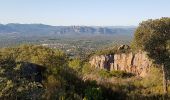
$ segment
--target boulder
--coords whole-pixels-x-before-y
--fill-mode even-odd
[[[127,45],[122,45],[117,49],[120,50],[126,50],[131,48]]]

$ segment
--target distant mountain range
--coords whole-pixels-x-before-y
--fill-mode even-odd
[[[105,35],[122,34],[133,34],[136,27],[134,26],[108,26],[104,27],[96,26],[53,26],[41,24],[16,24],[13,23],[9,24],[5,24],[7,25],[1,24],[0,25],[0,34],[3,35],[10,34],[27,35]]]

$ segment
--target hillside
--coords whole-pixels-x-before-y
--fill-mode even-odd
[[[0,24],[0,34],[8,34],[25,35],[78,35],[76,34],[81,35],[98,35],[102,34],[105,35],[122,34],[129,34],[131,35],[136,27],[123,27],[119,26],[115,27],[108,27],[92,26],[53,26],[41,24],[16,24],[10,23],[12,24],[5,24],[7,25]]]
[[[117,70],[108,71],[104,69],[100,69],[91,67],[88,62],[82,60],[77,58],[75,59],[71,59],[61,51],[40,46],[28,45],[24,45],[19,47],[11,48],[6,48],[0,49],[0,80],[0,99],[11,99],[15,98],[18,99],[24,99],[33,100],[37,99],[44,100],[42,99],[59,100],[85,100],[83,99],[92,100],[106,100],[104,99],[110,100],[115,99],[120,100],[129,98],[130,99],[144,99],[148,100],[153,99],[158,99],[162,97],[162,84],[160,83],[161,79],[161,69],[152,66],[146,76],[142,78],[135,75],[129,72],[130,73],[123,71]]]
[[[20,29],[15,28],[15,24],[9,24],[8,27],[1,25],[2,29],[4,29],[2,35],[7,34],[10,36],[1,37],[2,44],[6,44],[5,40],[11,40],[11,38],[20,43],[18,45],[0,48],[0,99],[5,100],[7,99],[12,100],[33,100],[114,100],[112,99],[121,100],[170,100],[170,83],[169,79],[170,65],[170,50],[169,46],[170,36],[170,18],[162,18],[158,19],[145,21],[140,24],[135,31],[135,33],[132,41],[130,43],[131,37],[124,35],[109,35],[105,36],[105,31],[110,34],[107,30],[101,32],[103,35],[93,37],[92,35],[79,37],[59,38],[54,37],[57,33],[53,34],[51,38],[44,35],[41,37],[35,35],[42,28],[43,34],[50,34],[44,30],[51,30],[45,27],[51,28],[51,26],[35,25],[34,28],[26,26],[26,28],[21,25],[16,26]],[[83,34],[83,32],[91,32],[91,34],[100,34],[99,27],[93,27],[89,28],[83,27],[71,26],[58,29],[61,30],[66,30],[61,34]],[[32,37],[21,35],[30,30],[36,32]],[[119,45],[122,44],[131,44],[131,46],[127,45]],[[20,42],[30,43],[26,45]],[[25,39],[29,37],[30,41]],[[22,30],[26,30],[23,33]],[[15,44],[17,42],[11,42]]]

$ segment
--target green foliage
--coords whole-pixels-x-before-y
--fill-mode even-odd
[[[7,99],[13,98],[22,99],[26,99],[30,98],[35,99],[42,98],[42,94],[46,94],[46,90],[52,90],[56,90],[56,89],[60,83],[61,80],[57,80],[60,70],[67,64],[66,60],[66,56],[62,52],[39,46],[27,45],[17,47],[13,48],[8,48],[0,49],[0,66],[1,70],[0,77],[1,79],[0,84],[0,98],[4,99],[9,98]],[[48,89],[49,85],[53,88]],[[54,74],[50,76],[49,74]],[[53,69],[58,69],[56,70]],[[57,75],[56,73],[57,70]]]
[[[161,87],[162,83],[161,84],[162,80],[162,74],[160,69],[156,67],[151,67],[150,73],[141,81],[143,85],[143,86],[148,87],[152,87],[160,85]]]
[[[93,88],[89,87],[85,90],[85,96],[83,100],[103,100],[102,93],[102,92],[101,88],[99,88],[91,87]]]
[[[101,77],[106,77],[107,78],[112,77],[112,75],[109,71],[105,70],[99,70],[99,72],[98,72]]]
[[[150,71],[147,75],[147,76],[139,80],[135,80],[133,81],[134,87],[135,85],[137,89],[138,89],[135,94],[139,92],[139,94],[141,93],[146,95],[159,94],[159,95],[163,94],[162,87],[162,73],[159,67],[154,66],[154,67],[152,66]]]
[[[169,62],[170,60],[168,52],[169,51],[167,47],[167,43],[170,39],[170,18],[166,17],[168,18],[154,19],[156,20],[149,20],[142,22],[136,30],[133,42],[132,44],[135,48],[140,49],[147,51],[150,58],[154,59],[156,63],[163,64],[161,63]]]
[[[101,77],[112,78],[110,77],[115,77],[122,78],[129,77],[133,76],[133,74],[122,71],[112,70],[114,71],[100,70],[98,72]]]
[[[38,64],[44,66],[50,67],[51,66],[59,66],[63,64],[65,59],[65,57],[64,53],[58,50],[55,51],[49,48],[44,47],[40,46],[28,45],[22,45],[22,46],[14,48],[5,48],[0,51],[2,55],[2,57],[9,59],[12,59],[16,61],[17,62],[28,62]]]
[[[81,71],[82,65],[82,61],[79,59],[74,59],[70,60],[68,64],[69,66],[70,67],[77,71]]]
[[[110,72],[111,75],[117,77],[121,78],[128,77],[132,77],[134,75],[131,73],[126,72],[122,71],[118,71],[114,70]]]
[[[24,100],[22,99],[45,100],[83,100],[81,99],[88,100],[105,100],[133,98],[133,97],[139,99],[149,98],[153,98],[148,96],[155,95],[152,97],[161,98],[161,94],[162,92],[160,88],[163,85],[160,83],[161,79],[160,70],[156,69],[151,69],[151,73],[145,78],[139,79],[135,77],[130,77],[133,75],[127,72],[119,71],[114,71],[100,70],[92,68],[87,62],[83,62],[79,59],[73,59],[68,61],[67,57],[62,51],[39,46],[29,45],[24,45],[14,48],[10,48],[0,49],[0,99],[4,100],[9,99],[19,99]],[[84,79],[84,77],[89,75],[94,75],[95,78],[88,79],[88,78]]]
[[[83,66],[82,71],[83,74],[89,74],[95,70],[90,66],[90,64],[89,63],[85,63]]]
[[[149,57],[152,59],[153,59],[154,63],[161,65],[163,74],[163,89],[165,94],[167,94],[167,69],[169,66],[170,59],[170,55],[169,50],[168,43],[170,39],[170,18],[168,17],[164,17],[166,18],[162,18],[153,20],[149,20],[142,22],[136,30],[135,35],[134,41],[133,45],[135,45],[137,49],[141,49],[147,52]]]

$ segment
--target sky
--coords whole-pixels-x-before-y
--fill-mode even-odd
[[[132,25],[134,26],[138,25],[141,21],[149,19],[154,19],[164,17],[170,17],[170,0],[0,0],[0,23],[4,24],[11,23],[22,23],[26,24],[37,23],[52,25],[58,26],[60,25],[64,26],[73,25],[77,25],[98,26],[128,26]]]

